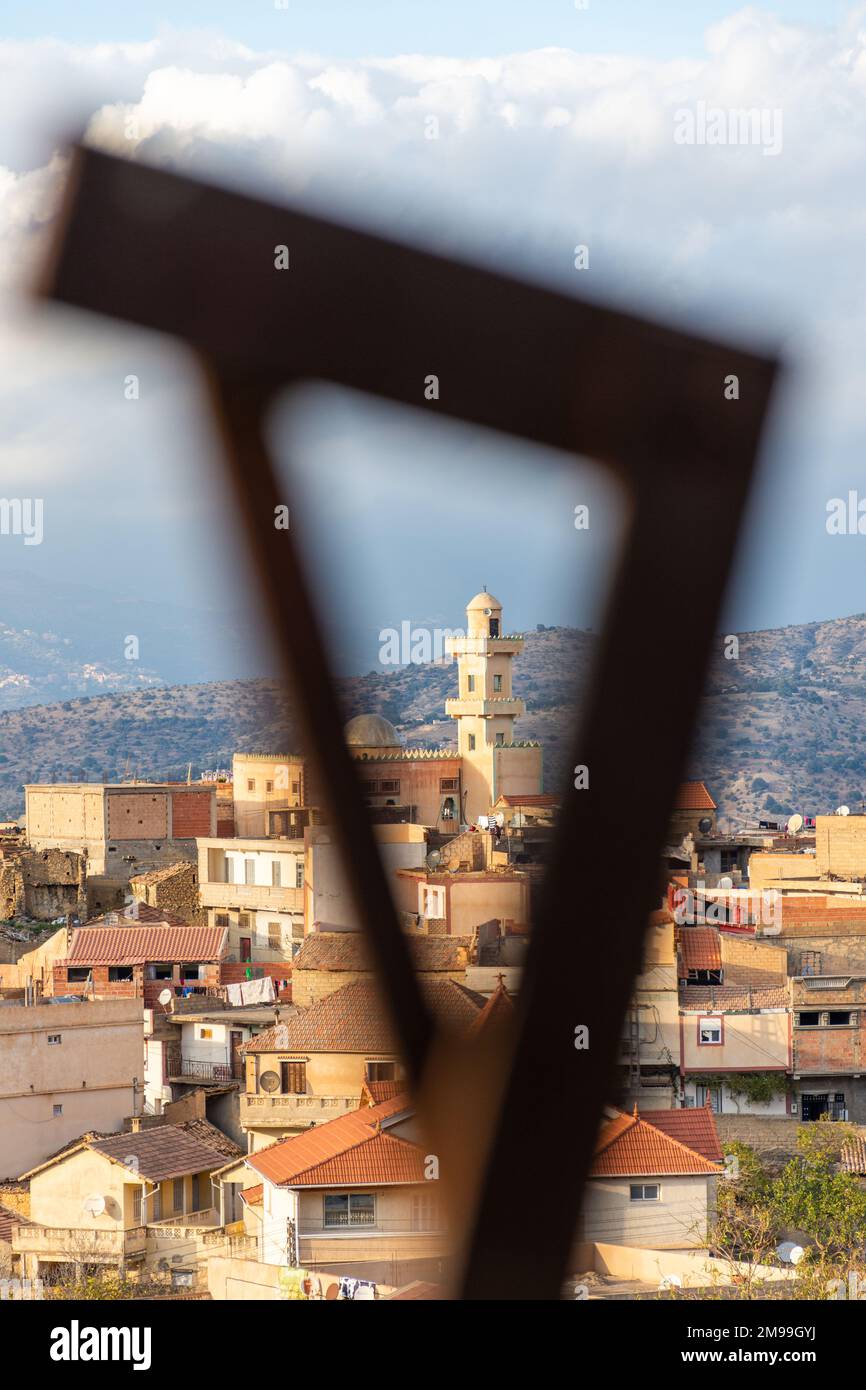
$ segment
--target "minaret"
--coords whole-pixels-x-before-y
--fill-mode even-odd
[[[470,822],[489,812],[503,787],[498,786],[501,757],[496,751],[514,744],[514,721],[526,711],[523,701],[512,696],[512,660],[523,650],[524,642],[521,636],[503,635],[502,604],[484,588],[467,606],[467,636],[447,639],[446,650],[458,658],[458,697],[446,700],[446,710],[457,722],[458,751],[463,759],[464,819]]]

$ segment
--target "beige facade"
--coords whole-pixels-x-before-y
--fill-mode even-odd
[[[304,911],[304,927],[306,933],[325,927],[330,929],[355,930],[358,926],[358,918],[346,886],[338,848],[326,827],[312,827],[305,832]],[[406,868],[420,868],[424,863],[427,852],[427,838],[424,826],[416,824],[373,825],[373,832],[392,891],[397,892],[396,871]]]
[[[296,812],[307,805],[309,793],[307,773],[304,758],[295,754],[238,754],[233,757],[233,792],[235,833],[238,837],[262,838],[270,835],[270,812]],[[292,816],[288,813],[285,831],[275,832],[293,834]],[[303,819],[295,819],[294,834],[299,835],[303,830]]]
[[[29,844],[36,850],[57,848],[87,855],[87,889],[89,910],[93,911],[120,905],[132,876],[195,856],[194,841],[197,836],[217,834],[216,794],[214,785],[171,783],[142,783],[80,784],[32,784],[25,786],[27,835]]]
[[[525,711],[524,702],[512,693],[512,659],[523,651],[523,637],[504,634],[501,602],[484,590],[468,604],[466,636],[447,638],[446,650],[458,660],[458,695],[446,701],[446,710],[458,723],[458,751],[462,759],[463,821],[470,824],[489,811],[500,795],[536,794],[542,791],[542,752],[539,744],[515,741],[514,723]]]
[[[0,987],[11,990],[33,988],[36,996],[52,994],[53,967],[55,963],[66,958],[73,931],[63,926],[38,946],[22,955],[14,964],[0,966]]]
[[[683,1081],[686,1098],[699,1106],[706,1103],[706,1090],[701,1084],[699,1089],[690,1073],[714,1077],[724,1073],[767,1072],[790,1073],[793,1067],[792,1048],[792,1016],[789,1008],[772,1008],[725,1010],[708,1003],[704,1009],[692,1008],[681,1010],[680,1016]],[[747,1112],[783,1116],[788,1108],[784,1088],[774,1100],[766,1103],[752,1103],[734,1095],[723,1083],[709,1099],[724,1113]]]
[[[579,1226],[578,1241],[597,1242],[659,1250],[700,1248],[706,1246],[709,1228],[714,1217],[717,1178],[708,1175],[590,1178]],[[634,1199],[634,1189],[646,1190],[647,1186],[657,1189],[658,1196],[652,1200]]]
[[[90,1129],[109,1131],[120,1128],[125,1118],[138,1112],[144,1071],[143,1015],[140,1000],[123,1000],[0,1008],[0,1175],[16,1176],[35,1165],[69,1141]]]
[[[251,1151],[255,1152],[278,1139],[301,1132],[313,1124],[320,1124],[358,1108],[363,1084],[369,1079],[389,1080],[404,1077],[404,1069],[395,1053],[312,1052],[308,1049],[301,1053],[279,1052],[250,1054],[245,1061],[245,1092],[241,1097],[241,1123],[249,1138]]]
[[[680,1029],[677,964],[674,923],[669,913],[657,912],[652,915],[645,935],[642,971],[637,979],[631,1005],[626,1016],[621,1060],[628,1073],[627,1094],[629,1106],[637,1102],[641,1110],[664,1109],[675,1103],[678,1090],[677,1074],[680,1066]]]
[[[851,815],[845,816],[825,815],[816,817],[815,842],[816,852],[815,857],[818,876],[831,875],[844,879],[861,879],[866,877],[866,815]]]
[[[200,902],[208,925],[228,927],[228,960],[267,963],[290,962],[300,945],[304,932],[304,896],[305,848],[303,839],[286,841],[269,839],[208,838],[198,840],[198,869]]]

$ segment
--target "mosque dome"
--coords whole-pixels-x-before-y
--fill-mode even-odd
[[[346,724],[344,732],[346,743],[350,748],[379,749],[392,751],[402,749],[402,744],[399,734],[391,722],[379,714],[367,713],[355,717]]]
[[[484,610],[489,608],[495,610],[502,610],[502,603],[494,596],[485,590],[483,590],[472,598],[467,606],[467,612],[477,610]]]

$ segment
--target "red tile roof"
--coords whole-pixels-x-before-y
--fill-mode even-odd
[[[376,1105],[389,1100],[405,1092],[405,1081],[399,1080],[392,1080],[388,1081],[365,1081],[362,1087],[361,1104]]]
[[[697,780],[682,782],[678,789],[674,806],[674,810],[690,810],[694,809],[713,810],[717,809],[716,804],[703,781]]]
[[[860,1175],[866,1175],[866,1140],[861,1136],[857,1136],[841,1150],[840,1163],[843,1170]]]
[[[382,1128],[383,1123],[410,1109],[404,1093],[378,1105],[357,1110],[272,1145],[247,1158],[247,1165],[278,1186],[369,1185],[384,1183],[419,1183],[425,1181],[425,1156],[422,1149]]]
[[[223,927],[181,926],[109,926],[75,929],[67,963],[84,965],[115,964],[130,965],[154,962],[218,961],[225,952],[227,929]]]
[[[600,1133],[590,1177],[648,1177],[669,1175],[718,1174],[721,1168],[720,1164],[712,1162],[701,1153],[675,1137],[662,1131],[657,1121],[659,1112],[647,1112],[656,1116],[656,1122],[649,1122],[636,1113],[630,1116],[622,1114],[608,1121]]]
[[[710,926],[696,926],[692,927],[678,927],[677,932],[677,943],[681,951],[683,967],[686,972],[693,970],[720,970],[722,965],[721,954],[720,935],[717,928]]]
[[[469,1036],[473,1036],[485,1028],[492,1027],[506,1026],[511,1022],[514,1012],[514,1006],[513,999],[504,983],[504,979],[501,975],[498,985],[488,999],[484,1007],[469,1027]]]
[[[140,1174],[142,1178],[155,1182],[198,1172],[209,1171],[225,1166],[225,1153],[202,1141],[178,1126],[165,1124],[134,1133],[124,1133],[95,1137],[91,1133],[37,1165],[23,1176],[29,1177],[85,1148],[99,1153]]]
[[[291,1018],[261,1032],[241,1049],[248,1054],[280,1052],[374,1052],[397,1053],[398,1045],[381,993],[374,980],[360,980],[349,984],[317,1001],[306,1009],[298,1010]],[[440,1023],[457,1031],[466,1031],[487,1003],[485,997],[451,980],[422,980],[420,986],[428,1004]]]
[[[497,800],[496,805],[502,803],[511,807],[558,807],[562,800],[561,796],[550,794],[525,794],[521,795],[501,794]]]
[[[262,1204],[264,1187],[262,1183],[256,1185],[241,1191],[241,1199],[249,1206],[257,1206]]]
[[[708,1106],[655,1111],[649,1110],[644,1112],[641,1119],[713,1162],[723,1164],[724,1158],[713,1114]]]
[[[293,972],[307,970],[364,972],[374,969],[365,935],[356,931],[317,931],[308,934],[293,961]],[[454,971],[465,970],[471,937],[441,937],[420,935],[407,938],[415,969],[419,971]]]

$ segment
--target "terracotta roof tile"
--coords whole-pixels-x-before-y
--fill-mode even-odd
[[[510,807],[536,807],[541,808],[558,807],[562,800],[561,796],[550,794],[525,794],[521,795],[501,794],[495,804],[503,803]]]
[[[710,926],[695,926],[691,927],[678,927],[677,932],[677,943],[681,951],[684,970],[720,970],[722,965],[721,954],[720,935],[717,928]]]
[[[226,1156],[211,1145],[205,1143],[177,1126],[165,1125],[141,1131],[137,1134],[123,1134],[90,1143],[88,1147],[123,1164],[134,1158],[137,1162],[136,1170],[146,1179],[156,1182],[197,1172],[216,1169],[224,1165]]]
[[[396,1053],[399,1047],[379,988],[373,980],[354,981],[317,1001],[308,1008],[297,1012],[289,1019],[261,1032],[241,1049],[248,1054],[278,1052],[375,1052]],[[485,997],[451,980],[422,980],[420,986],[428,1004],[440,1023],[457,1031],[467,1030],[487,1002]]]
[[[362,1088],[362,1104],[376,1105],[402,1094],[405,1090],[405,1082],[400,1080],[391,1080],[389,1081],[364,1081]]]
[[[287,1186],[387,1182],[424,1182],[424,1156],[421,1149],[380,1129],[382,1123],[407,1110],[410,1104],[404,1093],[376,1106],[362,1108],[269,1146],[248,1158],[248,1165],[274,1184]]]
[[[686,1174],[719,1174],[721,1165],[710,1161],[702,1154],[671,1135],[664,1133],[657,1123],[651,1123],[636,1115],[623,1115],[611,1120],[604,1126],[600,1135],[590,1175],[592,1177],[645,1177]]]
[[[68,958],[68,965],[122,964],[130,965],[154,962],[216,961],[225,953],[227,931],[225,927],[138,925],[76,928]]]
[[[677,791],[675,803],[675,810],[685,810],[698,809],[713,810],[718,809],[703,780],[694,780],[681,783]]]
[[[15,1226],[28,1226],[33,1224],[29,1219],[24,1217],[17,1212],[0,1204],[0,1242],[11,1243],[12,1231]]]
[[[333,932],[317,931],[308,935],[293,962],[293,971],[313,970],[334,971],[372,971],[373,967],[366,939],[361,932]],[[419,935],[407,937],[415,968],[419,971],[456,971],[465,969],[471,939],[467,937],[440,937]]]
[[[641,1119],[713,1162],[723,1163],[724,1157],[713,1114],[708,1106],[667,1110],[646,1110]]]
[[[226,1135],[220,1129],[205,1118],[196,1118],[182,1122],[176,1126],[192,1137],[218,1152],[224,1158],[241,1157],[245,1151]],[[235,1088],[225,1088],[229,1091]]]
[[[866,1139],[859,1135],[843,1148],[840,1158],[841,1167],[847,1172],[866,1176]]]

